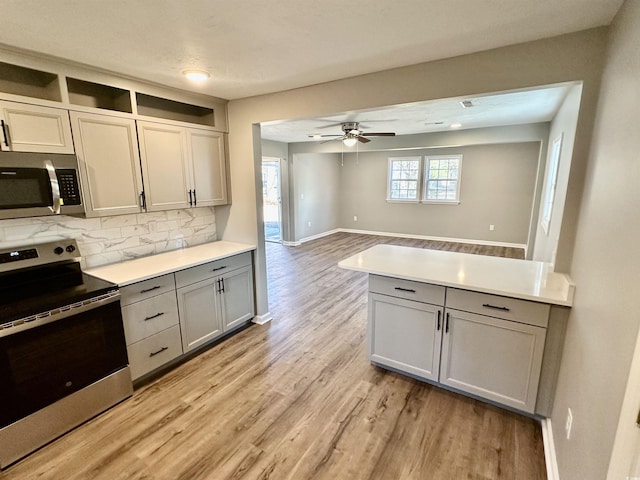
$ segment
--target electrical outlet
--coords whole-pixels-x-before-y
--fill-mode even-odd
[[[301,193],[300,195],[300,199],[303,200],[304,200],[304,193]]]
[[[354,214],[353,221],[356,222],[358,221],[358,217],[355,215]]]
[[[489,226],[489,230],[492,231],[496,230],[495,229],[495,225],[491,224]]]
[[[566,435],[567,440],[569,440],[571,435],[572,424],[573,420],[572,410],[568,407],[565,427]]]
[[[312,224],[311,221],[308,221],[308,227],[311,227]]]

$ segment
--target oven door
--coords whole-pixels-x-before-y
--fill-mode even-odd
[[[28,329],[0,337],[0,429],[21,419],[127,366],[128,362],[119,296],[105,302],[98,302],[78,308],[81,312]]]

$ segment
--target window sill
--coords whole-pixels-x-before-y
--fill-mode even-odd
[[[420,203],[427,205],[458,205],[462,202],[458,201],[447,201],[438,200],[434,201],[421,201]]]
[[[389,203],[393,203],[412,204],[419,204],[420,202],[421,201],[410,199],[405,200],[401,199],[388,199],[387,197],[386,202]]]

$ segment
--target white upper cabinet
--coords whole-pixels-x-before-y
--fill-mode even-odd
[[[0,142],[1,150],[5,151],[74,154],[74,148],[68,110],[6,101],[0,101],[0,118],[2,130]]]
[[[210,206],[227,204],[225,151],[223,134],[211,131],[187,128],[186,130],[190,156],[192,169],[191,168],[193,199],[195,206]]]
[[[152,122],[137,121],[146,198],[146,206],[148,211],[205,206],[221,205],[227,202],[224,138],[223,134],[212,131]]]
[[[75,145],[78,158],[84,197],[88,217],[135,213],[141,212],[141,195],[143,191],[135,123],[132,119],[87,113],[70,112]]]
[[[185,128],[181,127],[150,122],[137,121],[142,167],[145,186],[146,207],[148,211],[153,211],[184,208],[189,208],[189,173],[187,144]]]

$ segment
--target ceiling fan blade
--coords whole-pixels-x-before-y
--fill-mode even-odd
[[[358,135],[357,138],[359,142],[363,143],[367,143],[371,141],[371,140],[360,135]]]
[[[395,136],[395,133],[393,132],[372,132],[368,133],[361,133],[362,136]]]

